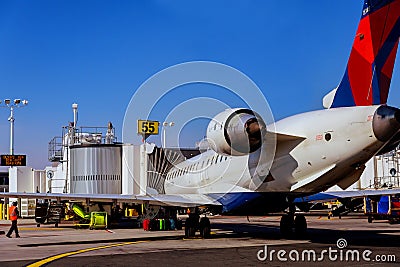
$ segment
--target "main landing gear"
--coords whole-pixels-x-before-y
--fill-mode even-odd
[[[307,231],[307,223],[304,215],[299,215],[295,216],[290,214],[286,214],[281,217],[280,224],[280,232],[286,237],[292,237],[294,233],[296,237],[304,237]]]
[[[209,238],[210,236],[211,231],[210,222],[208,218],[207,217],[203,217],[200,219],[198,214],[196,213],[191,213],[185,222],[185,238],[191,238],[195,237],[196,231],[200,230],[200,234],[202,238]]]
[[[303,237],[306,235],[307,229],[307,224],[306,219],[304,215],[299,214],[295,216],[295,208],[294,206],[290,206],[289,211],[289,213],[282,216],[280,222],[280,231],[283,236],[288,237],[293,237],[294,234],[295,236],[296,237]]]

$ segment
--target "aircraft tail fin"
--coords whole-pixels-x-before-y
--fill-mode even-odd
[[[347,66],[344,76],[335,92],[330,92],[330,102],[327,107],[366,106],[373,105],[386,104],[390,86],[400,35],[400,0],[364,0],[364,4],[361,19],[356,34]]]

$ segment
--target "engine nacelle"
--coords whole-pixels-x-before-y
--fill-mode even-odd
[[[227,109],[214,117],[207,127],[207,137],[210,147],[219,154],[225,155],[240,156],[252,153],[259,149],[262,145],[263,137],[265,136],[266,128],[265,124],[260,115],[248,109]]]

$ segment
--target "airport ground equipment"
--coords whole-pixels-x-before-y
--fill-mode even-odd
[[[78,223],[74,223],[74,224],[77,228],[82,227],[89,227],[90,225],[90,214],[86,213],[82,207],[76,204],[73,204],[72,207],[73,212],[80,218]]]
[[[35,214],[35,220],[37,224],[37,227],[40,227],[40,224],[55,224],[55,227],[58,227],[58,225],[61,221],[61,219],[64,214],[64,206],[61,204],[53,203],[55,202],[41,201],[43,202],[38,202],[36,203]]]
[[[91,212],[90,216],[90,220],[89,229],[106,229],[108,224],[107,221],[107,216],[108,218],[107,212]]]
[[[80,222],[73,224],[77,227],[89,227],[89,229],[106,229],[108,225],[108,221],[107,219],[108,215],[107,212],[99,212],[95,211],[90,213],[86,213],[82,207],[76,204],[72,205],[72,209],[76,215],[80,218]]]
[[[372,197],[372,196],[364,198],[364,212],[368,217],[368,221],[370,224],[374,220],[389,220],[390,223],[400,223],[400,195],[386,195],[384,196],[376,196]]]

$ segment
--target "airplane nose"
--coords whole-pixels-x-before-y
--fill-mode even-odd
[[[380,106],[376,111],[374,115],[372,124],[374,133],[377,139],[382,142],[386,142],[390,140],[400,129],[400,109],[388,106]]]

